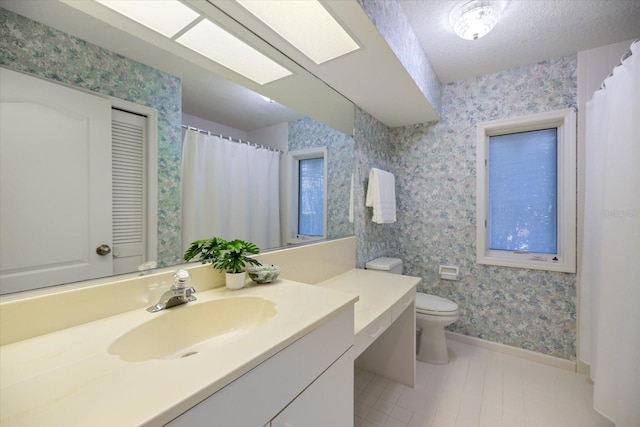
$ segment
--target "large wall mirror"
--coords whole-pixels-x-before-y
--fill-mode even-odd
[[[156,111],[157,129],[157,191],[155,195],[157,230],[154,259],[160,267],[181,263],[181,197],[183,124],[281,150],[279,185],[287,189],[287,152],[319,147],[327,148],[327,211],[325,237],[330,239],[353,235],[353,225],[349,218],[350,182],[354,166],[353,105],[339,94],[286,58],[277,59],[295,72],[287,84],[286,78],[270,84],[259,85],[198,57],[181,55],[180,48],[157,46],[153,33],[141,38],[128,22],[97,18],[78,8],[78,4],[94,4],[90,2],[0,0],[2,27],[2,67],[126,101],[124,105],[137,104]],[[202,2],[204,10],[228,20],[227,26],[255,44],[264,43],[232,19],[226,17],[210,2]],[[4,288],[1,293],[10,293],[74,281],[65,280],[57,283],[32,282],[24,289]],[[283,218],[280,244],[260,248],[263,251],[296,243],[287,237]],[[286,210],[286,191],[282,191],[280,210],[284,219]],[[19,247],[11,241],[3,243],[3,251]],[[261,45],[261,50],[277,56],[277,50]],[[121,273],[137,270],[129,267]],[[21,183],[12,181],[13,189]]]

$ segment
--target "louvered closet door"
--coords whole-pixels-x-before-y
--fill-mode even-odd
[[[112,168],[113,230],[113,264],[114,274],[124,273],[134,271],[146,260],[145,247],[145,165],[146,117],[118,110],[112,109]]]

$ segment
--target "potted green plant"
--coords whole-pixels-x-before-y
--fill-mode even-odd
[[[227,287],[231,289],[239,289],[243,288],[246,282],[246,273],[245,269],[247,265],[261,265],[261,263],[248,255],[259,254],[259,249],[255,244],[238,239],[227,241],[218,237],[214,237],[210,239],[199,240],[192,242],[190,246],[184,254],[184,260],[189,261],[197,256],[202,263],[211,262],[213,267],[225,273],[225,282]]]

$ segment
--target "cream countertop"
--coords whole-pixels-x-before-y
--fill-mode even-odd
[[[237,291],[220,288],[195,294],[199,300],[188,304],[195,304],[219,298],[255,295],[271,300],[276,304],[277,314],[260,327],[247,333],[220,351],[203,351],[187,358],[136,362],[128,362],[108,353],[108,348],[119,336],[162,313],[149,313],[143,308],[0,347],[0,425],[5,426],[66,426],[114,426],[161,425],[171,420],[278,352],[358,299],[357,295],[280,279],[272,285],[253,286]]]
[[[408,294],[415,294],[415,288],[422,279],[417,277],[393,274],[381,271],[354,269],[317,284],[319,286],[359,295],[359,299],[355,306],[355,320],[354,331],[356,335],[378,318],[381,314],[388,311]]]

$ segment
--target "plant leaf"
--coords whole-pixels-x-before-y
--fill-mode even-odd
[[[247,264],[256,265],[261,265],[258,261],[246,255],[259,253],[259,249],[255,244],[238,239],[236,239],[225,243],[217,253],[213,263],[214,268],[232,273],[236,273],[243,272]]]
[[[185,252],[183,258],[185,261],[189,261],[199,255],[198,259],[204,263],[213,261],[219,254],[221,250],[225,247],[227,243],[225,240],[218,237],[214,237],[210,239],[203,239],[194,241]]]

